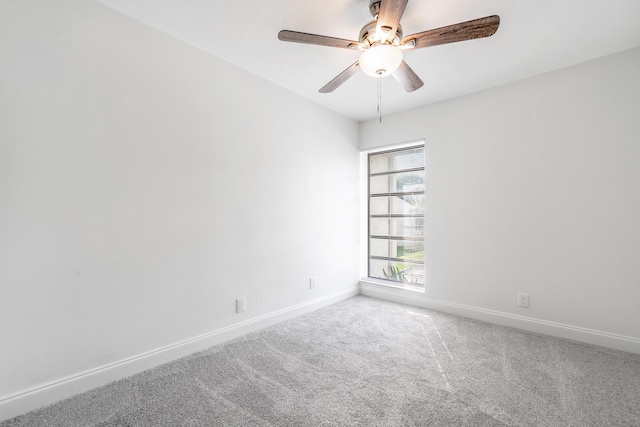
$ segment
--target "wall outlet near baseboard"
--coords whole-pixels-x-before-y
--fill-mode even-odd
[[[529,308],[529,294],[523,293],[518,293],[518,298],[517,302],[519,307]]]
[[[246,307],[246,301],[245,297],[241,297],[236,299],[236,313],[241,313],[245,311]]]
[[[310,277],[309,282],[309,289],[315,289],[316,283],[316,278],[314,277]]]

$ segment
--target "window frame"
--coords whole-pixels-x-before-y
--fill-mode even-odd
[[[425,292],[426,288],[426,273],[423,277],[423,283],[419,284],[415,284],[377,277],[371,277],[371,262],[372,258],[371,251],[371,221],[372,217],[371,208],[371,156],[397,152],[407,151],[418,148],[422,148],[424,157],[423,166],[418,168],[410,168],[400,171],[389,171],[389,175],[395,173],[422,171],[423,180],[426,181],[426,147],[424,139],[405,144],[384,147],[363,151],[363,164],[366,168],[363,171],[363,177],[366,181],[366,185],[362,187],[366,194],[366,208],[363,213],[366,215],[366,226],[363,231],[366,244],[362,246],[366,248],[366,261],[363,266],[366,268],[366,272],[363,276],[363,281],[382,285],[390,287],[410,290],[420,292]],[[418,219],[423,225],[423,230],[426,228],[426,206],[424,206],[421,216],[412,215],[411,218]],[[426,192],[424,187],[422,191],[406,193],[419,194],[421,195],[426,202]],[[426,260],[424,256],[420,263],[426,271]],[[422,236],[422,242],[423,248],[426,241],[426,237],[423,231]],[[393,213],[388,213],[388,218],[392,218]],[[393,258],[389,254],[387,261]]]

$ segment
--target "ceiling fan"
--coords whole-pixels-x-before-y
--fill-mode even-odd
[[[422,32],[403,37],[402,28],[400,22],[408,0],[371,0],[369,8],[374,19],[362,27],[357,41],[287,30],[279,31],[278,38],[283,41],[328,46],[362,51],[359,59],[319,90],[320,93],[328,93],[333,91],[357,73],[359,69],[372,77],[383,77],[391,74],[408,93],[421,88],[424,83],[403,59],[403,50],[416,49],[478,38],[489,37],[497,31],[500,21],[499,16],[494,15]]]

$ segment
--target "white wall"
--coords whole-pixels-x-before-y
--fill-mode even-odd
[[[620,53],[511,84],[383,118],[382,125],[375,120],[360,124],[362,149],[425,138],[427,151],[427,288],[424,295],[411,294],[412,302],[431,301],[431,305],[473,316],[520,326],[525,324],[518,316],[529,317],[529,326],[541,322],[568,330],[575,326],[580,331],[622,340],[617,347],[640,353],[640,127],[640,47]],[[530,309],[516,307],[516,293],[530,293]]]
[[[358,290],[358,124],[210,55],[183,44],[93,1],[0,1],[0,401],[68,377],[235,324],[348,290]],[[234,314],[235,297],[247,297],[247,313]],[[317,289],[309,291],[309,276],[317,277]]]

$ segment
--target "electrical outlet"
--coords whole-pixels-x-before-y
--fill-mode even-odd
[[[525,293],[518,293],[518,306],[526,308],[530,307],[529,306],[529,295]]]
[[[315,289],[316,283],[316,279],[315,277],[311,277],[309,280],[309,289]]]
[[[245,297],[241,297],[236,299],[236,313],[241,313],[245,311],[246,307],[246,301]]]

